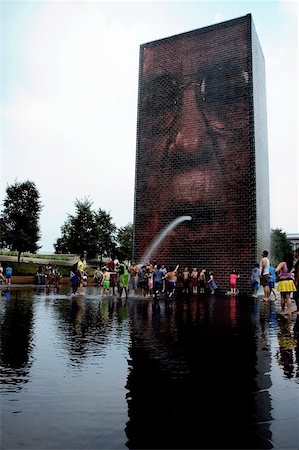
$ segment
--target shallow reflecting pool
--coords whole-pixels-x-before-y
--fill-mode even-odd
[[[1,446],[2,450],[19,449],[181,449],[268,448],[295,449],[299,447],[298,429],[299,409],[298,386],[299,375],[298,358],[299,315],[286,318],[279,315],[279,303],[264,303],[252,299],[224,296],[178,297],[169,304],[162,299],[158,303],[138,296],[120,300],[115,297],[101,297],[97,288],[85,288],[85,295],[72,298],[70,289],[66,287],[57,292],[33,287],[1,287],[1,323],[2,391]]]

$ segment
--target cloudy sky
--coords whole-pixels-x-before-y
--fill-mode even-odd
[[[61,226],[74,211],[75,199],[89,198],[93,203],[93,210],[100,208],[110,213],[116,226],[121,227],[133,222],[139,46],[144,43],[228,20],[251,13],[265,58],[266,66],[270,187],[271,228],[279,228],[288,233],[298,232],[298,152],[297,148],[298,90],[297,84],[298,40],[298,1],[110,1],[2,1],[0,7],[1,156],[1,175],[0,196],[1,208],[7,186],[17,181],[34,181],[40,194],[43,207],[40,223],[42,236],[40,252],[54,252],[53,244],[61,234]]]

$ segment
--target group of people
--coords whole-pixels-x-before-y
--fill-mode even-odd
[[[0,284],[11,284],[12,275],[13,271],[12,267],[9,265],[5,268],[5,272],[3,267],[0,262]]]
[[[70,280],[72,289],[72,293],[75,294],[78,292],[81,294],[83,293],[83,287],[87,285],[87,278],[88,278],[87,274],[85,270],[87,263],[86,265],[85,255],[81,253],[79,260],[73,266],[70,272]]]
[[[176,290],[189,294],[203,294],[207,292],[214,294],[218,287],[214,277],[214,273],[204,268],[199,270],[196,266],[191,269],[187,266],[181,269],[177,266],[167,269],[164,264],[157,264],[151,260],[140,267],[134,260],[128,265],[124,259],[111,258],[103,268],[97,268],[94,274],[95,283],[102,288],[101,294],[107,295],[112,290],[114,296],[116,288],[120,299],[124,291],[127,298],[130,290],[142,289],[144,297],[158,296],[164,292],[170,299]],[[264,294],[263,301],[271,301],[271,293],[275,301],[280,293],[281,309],[282,314],[287,315],[294,313],[299,314],[299,247],[293,252],[285,253],[281,262],[274,268],[270,261],[267,250],[263,251],[260,262],[255,264],[251,271],[252,297],[257,298],[260,286],[262,286]],[[83,253],[70,274],[72,290],[74,294],[78,291],[82,293],[87,281],[86,264],[85,257]],[[39,266],[36,273],[37,285],[56,285],[60,284],[61,275],[58,267],[50,263],[44,268]],[[11,284],[13,268],[9,265],[4,269],[0,262],[0,283]],[[237,282],[240,276],[234,268],[229,275],[230,295],[238,295]],[[296,303],[296,310],[292,312],[292,297]],[[277,291],[274,286],[278,280]]]
[[[120,298],[124,289],[127,297],[129,290],[142,289],[143,297],[159,296],[160,293],[165,293],[170,299],[176,290],[190,294],[203,294],[207,292],[214,294],[218,287],[212,270],[192,268],[186,266],[180,269],[179,265],[167,268],[162,264],[157,264],[150,260],[141,267],[134,261],[127,265],[124,261],[120,262],[111,258],[106,267],[97,270],[94,277],[103,289],[103,294],[109,294],[111,287],[114,295],[117,287]],[[294,253],[290,252],[284,255],[283,260],[275,268],[271,265],[267,250],[263,252],[260,262],[255,265],[251,272],[251,283],[253,291],[253,297],[257,299],[259,287],[263,286],[264,294],[263,301],[269,301],[272,294],[277,301],[280,292],[282,314],[291,314],[291,295],[296,301],[297,309],[299,313],[298,299],[299,283],[299,248]],[[233,296],[238,294],[237,283],[240,275],[234,268],[229,275],[229,294]],[[278,281],[277,292],[274,284]]]
[[[200,293],[201,294],[209,292],[213,295],[218,287],[214,277],[213,271],[208,271],[204,268],[200,270],[195,267],[191,269],[187,266],[181,269],[179,265],[166,268],[164,264],[157,264],[153,261],[147,261],[147,263],[141,266],[134,261],[128,264],[123,260],[120,262],[116,259],[111,258],[107,264],[102,268],[97,268],[94,273],[94,279],[96,284],[102,288],[101,293],[105,295],[110,294],[111,290],[114,296],[116,289],[120,298],[124,290],[127,297],[130,290],[141,289],[144,297],[158,296],[164,292],[170,299],[176,290],[183,293],[194,294]]]
[[[61,275],[59,267],[57,265],[53,265],[49,262],[45,267],[45,269],[41,264],[38,268],[36,272],[36,284],[38,285],[42,285],[49,286],[51,285],[55,286],[59,286],[60,284],[62,275]]]
[[[253,268],[251,272],[251,280],[253,292],[252,296],[256,298],[260,284],[263,288],[264,294],[263,301],[268,302],[271,298],[271,294],[273,294],[275,300],[277,300],[277,292],[280,293],[281,307],[281,313],[284,315],[289,315],[293,313],[299,314],[299,304],[298,300],[299,296],[299,249],[297,248],[294,253],[292,252],[286,252],[283,257],[281,262],[274,268],[269,260],[267,251],[263,251],[261,260]],[[292,303],[291,294],[296,303],[296,310],[292,312]],[[275,286],[276,281],[278,281],[277,291],[276,293]]]
[[[149,261],[144,265],[140,266],[133,260],[129,265],[123,260],[119,261],[111,258],[107,265],[102,268],[97,268],[94,274],[94,278],[96,285],[101,286],[103,295],[109,294],[111,289],[114,296],[116,288],[120,299],[124,290],[127,298],[130,290],[141,289],[144,297],[156,296],[164,292],[171,298],[177,288],[184,293],[190,293],[197,294],[199,289],[199,293],[205,293],[208,288],[213,295],[217,287],[212,270],[208,274],[206,269],[199,270],[195,267],[191,270],[186,266],[183,270],[179,270],[179,264],[175,267],[170,267],[169,270],[162,264],[157,264],[153,261]]]
[[[114,296],[116,288],[120,299],[123,293],[124,291],[127,299],[129,290],[129,282],[130,278],[134,289],[136,288],[133,278],[133,274],[138,270],[134,262],[129,266],[126,262],[124,258],[119,259],[115,258],[110,258],[106,265],[101,268],[99,266],[95,271],[94,278],[96,285],[101,287],[101,293],[104,295],[109,295],[112,289],[112,292]]]
[[[129,271],[128,266],[123,258],[120,261],[116,258],[110,258],[107,264],[101,268],[99,266],[94,273],[94,280],[96,285],[101,287],[101,293],[104,295],[109,295],[112,288],[113,294],[115,296],[115,290],[117,287],[119,299],[121,298],[124,290],[126,297],[128,297]],[[70,273],[70,277],[73,294],[79,293],[83,294],[83,287],[87,285],[86,261],[84,255],[82,254],[78,262]]]

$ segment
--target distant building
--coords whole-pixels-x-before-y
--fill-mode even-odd
[[[289,233],[288,235],[287,233],[287,238],[291,243],[293,250],[299,248],[299,233]]]

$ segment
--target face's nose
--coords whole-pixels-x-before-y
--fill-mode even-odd
[[[208,140],[207,127],[205,118],[198,106],[196,95],[196,90],[199,86],[192,84],[182,87],[182,100],[181,107],[178,119],[178,132],[176,137],[175,144],[187,152],[193,152],[200,149],[200,146]]]

